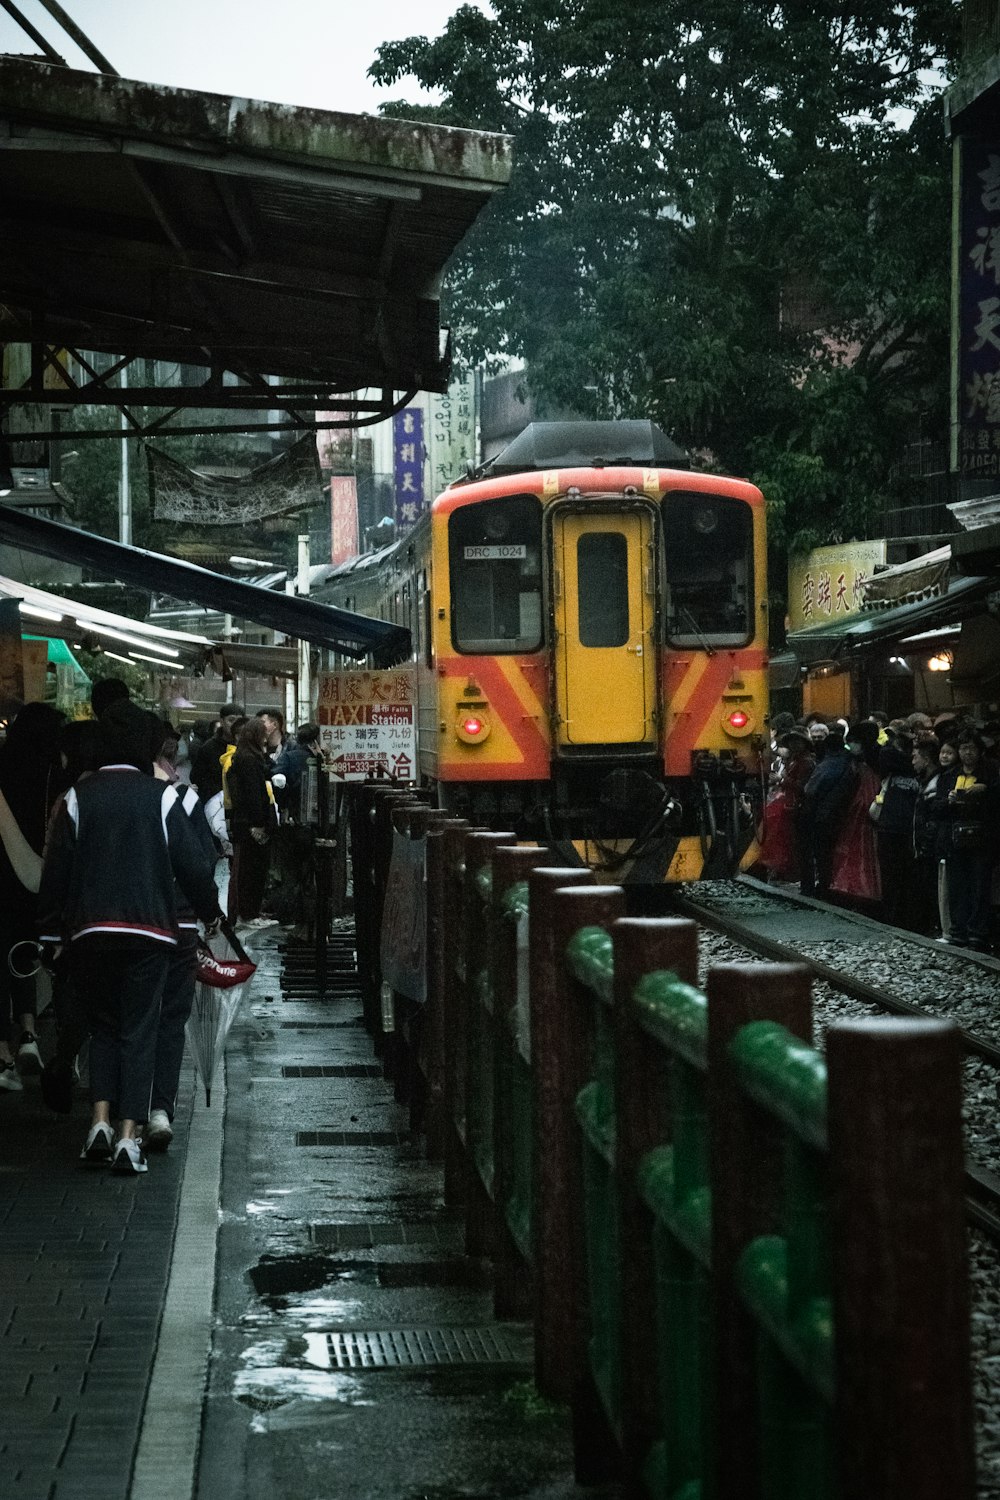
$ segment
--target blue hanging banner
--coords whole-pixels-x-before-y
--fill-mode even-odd
[[[961,142],[961,179],[958,359],[958,472],[969,479],[993,479],[1000,475],[1000,146],[963,138]]]
[[[410,529],[419,520],[424,508],[424,414],[422,408],[408,407],[393,416],[395,519],[397,534]]]

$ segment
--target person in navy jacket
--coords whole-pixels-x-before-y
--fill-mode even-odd
[[[139,1136],[150,1109],[160,1006],[171,957],[181,934],[178,887],[198,918],[212,929],[221,919],[213,871],[175,788],[153,778],[149,718],[138,706],[124,700],[108,707],[101,720],[103,754],[99,771],[69,790],[53,829],[42,872],[39,895],[40,933],[43,945],[67,949],[73,978],[90,1019],[92,1124],[80,1157],[124,1173],[147,1170]],[[110,1121],[116,1114],[120,1121],[116,1140]]]

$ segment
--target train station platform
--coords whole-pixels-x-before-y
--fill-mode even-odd
[[[413,1139],[365,1030],[350,960],[353,933],[345,924],[335,935],[325,983],[317,978],[309,950],[291,948],[278,928],[262,929],[254,944],[258,969],[229,1038],[224,1082],[217,1079],[210,1109],[186,1066],[174,1142],[141,1179],[123,1179],[84,1168],[77,1158],[89,1115],[82,1090],[70,1117],[49,1114],[32,1079],[0,1101],[0,1494],[19,1500],[187,1500],[329,1500],[522,1496],[548,1500],[606,1493],[574,1486],[568,1414],[534,1392],[530,1327],[494,1321],[486,1266],[464,1254],[461,1223],[443,1203],[441,1171]]]

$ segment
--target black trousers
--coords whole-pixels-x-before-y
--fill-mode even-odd
[[[987,944],[990,935],[992,874],[995,856],[992,850],[956,850],[947,857],[948,886],[952,936],[961,943],[970,939]]]
[[[882,917],[888,924],[909,930],[913,930],[916,913],[914,909],[914,859],[911,833],[909,829],[882,830],[880,826],[875,833],[882,894]]]
[[[70,946],[73,983],[89,1017],[91,1033],[90,1063],[91,1101],[109,1103],[114,1114],[123,1119],[147,1120],[153,1081],[160,1006],[173,946],[153,940],[125,936],[118,938],[82,938]]]
[[[228,902],[228,913],[230,920],[250,920],[259,916],[265,892],[270,858],[270,844],[259,845],[249,836],[246,840],[235,841]]]
[[[198,935],[196,931],[181,928],[177,947],[171,950],[161,1004],[155,1054],[154,1078],[150,1106],[152,1110],[163,1110],[173,1120],[184,1050],[185,1026],[191,1011],[194,997],[197,966]]]

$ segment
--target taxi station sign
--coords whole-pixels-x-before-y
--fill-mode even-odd
[[[416,678],[414,670],[406,667],[379,671],[346,671],[321,674],[319,681],[318,716],[320,742],[328,770],[335,779],[346,781],[385,779],[408,782],[414,778],[416,763]]]

